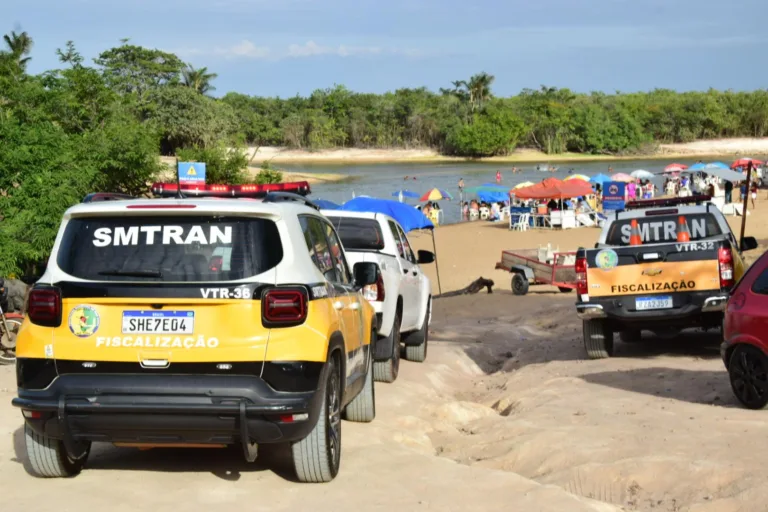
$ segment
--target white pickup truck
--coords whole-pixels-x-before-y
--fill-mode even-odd
[[[374,348],[374,379],[384,382],[392,382],[397,378],[401,353],[401,343],[405,345],[404,357],[409,361],[424,362],[427,352],[428,328],[431,317],[431,284],[429,278],[421,271],[419,264],[433,263],[434,253],[420,249],[415,257],[403,229],[396,220],[386,214],[331,210],[322,210],[322,214],[332,222],[340,238],[350,265],[360,262],[376,262],[381,269],[379,283],[364,287],[364,296],[373,306],[379,321],[379,337]]]

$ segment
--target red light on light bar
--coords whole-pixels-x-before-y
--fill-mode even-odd
[[[296,182],[258,185],[260,184],[229,185],[220,184],[180,185],[174,183],[153,183],[151,190],[155,196],[173,197],[180,190],[189,197],[212,197],[255,198],[262,197],[270,192],[290,192],[305,196],[311,193],[310,184],[306,181]]]

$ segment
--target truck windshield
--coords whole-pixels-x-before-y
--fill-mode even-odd
[[[270,219],[208,216],[157,216],[153,217],[120,215],[115,217],[77,218],[68,221],[57,256],[57,262],[62,271],[79,278],[103,281],[207,282],[236,280],[255,276],[275,267],[283,259],[283,250],[277,226]]]
[[[378,221],[371,219],[364,219],[348,217],[329,217],[337,232],[345,249],[350,250],[383,250],[385,246],[381,229]]]
[[[643,243],[654,243],[675,242],[677,238],[677,232],[679,215],[662,215],[637,218],[641,238]],[[723,234],[714,216],[706,213],[684,215],[690,234],[690,241],[696,241],[705,239]],[[609,227],[606,237],[605,245],[618,246],[629,245],[631,230],[631,219],[623,219],[613,222]]]

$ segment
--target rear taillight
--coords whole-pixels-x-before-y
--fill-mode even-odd
[[[385,291],[383,277],[379,271],[376,284],[368,285],[363,288],[363,295],[366,300],[371,301],[375,301],[380,302],[384,301],[385,297]]]
[[[733,260],[732,253],[730,248],[720,247],[718,251],[718,258],[720,277],[720,284],[721,288],[729,288],[734,284],[733,271]]]
[[[28,297],[27,316],[33,324],[50,327],[58,327],[61,323],[61,313],[62,309],[61,300],[61,295],[59,289],[32,289]]]
[[[266,291],[263,296],[262,301],[262,320],[265,326],[272,327],[281,327],[297,325],[305,321],[307,314],[307,296],[305,291],[300,289],[284,289],[274,288]]]
[[[583,295],[588,294],[587,269],[587,262],[586,258],[578,258],[575,263],[576,279],[576,289],[578,294]]]

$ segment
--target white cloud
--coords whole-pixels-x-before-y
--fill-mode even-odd
[[[382,55],[401,55],[406,57],[413,58],[425,55],[422,51],[413,49],[385,48],[378,46],[321,45],[311,40],[301,44],[291,44],[284,48],[276,49],[266,46],[258,46],[250,40],[243,40],[238,43],[227,47],[215,47],[210,49],[198,48],[177,49],[173,52],[183,56],[216,56],[228,59],[279,60],[322,56],[355,57]]]

